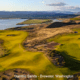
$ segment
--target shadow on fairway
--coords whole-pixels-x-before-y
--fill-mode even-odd
[[[55,53],[59,54],[64,57],[65,62],[65,66],[63,67],[67,67],[71,70],[76,71],[80,71],[80,61],[75,59],[75,57],[73,57],[69,55],[68,55],[66,51],[57,51],[56,49]],[[53,52],[54,52],[54,51],[53,50]],[[75,53],[75,55],[76,55],[76,54]]]

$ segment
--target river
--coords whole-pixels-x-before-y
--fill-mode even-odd
[[[31,24],[21,25],[15,25],[18,23],[22,22],[26,20],[29,20],[27,19],[0,19],[0,30],[3,30],[8,28],[17,27],[27,26]],[[54,23],[55,22],[61,22],[61,21],[56,19],[52,19]],[[33,25],[32,23],[31,25]]]

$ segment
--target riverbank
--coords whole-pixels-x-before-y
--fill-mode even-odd
[[[22,18],[0,18],[1,19],[22,19]],[[26,18],[23,18],[23,20],[24,19]]]
[[[42,20],[40,19],[40,21],[39,21],[40,23],[34,24],[35,23],[31,24],[32,23],[28,24],[27,24],[20,25],[22,24],[18,25],[15,24],[20,23],[28,20],[29,19],[0,19],[0,30],[8,29],[9,28],[13,28],[26,26],[36,25],[40,24],[45,24],[46,23],[47,24],[55,22],[61,22],[61,20],[53,19],[51,19],[51,22],[43,22],[43,23],[41,22],[43,20],[48,21],[48,18],[47,20],[43,19]],[[35,22],[33,18],[32,20]],[[29,22],[30,22],[31,21],[29,21]],[[38,22],[38,21],[37,21],[37,22]]]

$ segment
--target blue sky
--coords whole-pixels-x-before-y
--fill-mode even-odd
[[[54,11],[58,10],[63,11],[69,11],[80,12],[80,5],[79,7],[80,3],[80,0],[0,0],[0,11]]]

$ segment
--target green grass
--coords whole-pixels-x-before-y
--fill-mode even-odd
[[[64,74],[71,74],[70,70],[67,68],[58,68],[52,64],[49,60],[44,54],[45,53],[37,52],[30,52],[25,50],[22,45],[23,40],[28,36],[28,33],[26,32],[20,31],[4,30],[5,31],[0,31],[0,39],[3,39],[4,41],[4,45],[7,50],[8,50],[10,51],[6,53],[10,55],[8,55],[4,57],[0,58],[0,71],[3,71],[9,69],[20,68],[25,69],[30,71],[34,74],[39,75],[41,74],[46,75],[52,75],[61,74],[59,75]],[[59,79],[58,78],[50,79],[47,78],[47,79],[38,78],[38,80],[64,80],[63,78]],[[12,34],[17,35],[15,36],[6,36],[9,35]]]
[[[57,49],[56,48],[57,53],[62,55],[63,56],[66,63],[65,62],[65,67],[67,67],[70,71],[71,72],[76,73],[74,72],[79,72],[80,70],[80,29],[73,29],[73,31],[77,31],[79,33],[74,33],[66,34],[58,35],[52,38],[48,39],[48,42],[54,41],[58,43],[63,44],[56,47]]]
[[[20,68],[28,70],[34,74],[39,75],[41,74],[46,75],[57,75],[55,74],[64,75],[70,75],[75,74],[75,73],[80,71],[80,29],[73,29],[74,31],[78,31],[78,33],[63,34],[58,35],[53,38],[48,39],[49,42],[54,41],[59,43],[63,45],[61,45],[57,46],[56,52],[59,54],[61,54],[63,56],[66,63],[65,62],[65,67],[59,68],[53,65],[49,60],[44,54],[45,53],[39,52],[33,52],[27,51],[23,48],[22,43],[24,39],[28,36],[28,33],[27,32],[19,31],[8,30],[0,31],[0,39],[4,40],[4,44],[3,44],[6,49],[8,50],[7,54],[10,54],[1,58],[0,59],[0,71],[3,71],[9,69]],[[39,78],[41,79],[37,78],[39,79],[37,80],[67,80],[62,78],[60,79],[56,78],[52,79],[45,79]],[[12,34],[17,35],[15,36],[6,36],[9,35]]]
[[[69,20],[80,20],[80,18],[72,18]]]
[[[47,19],[29,19],[31,20],[27,20],[23,22],[17,24],[17,25],[28,24],[38,24],[42,23],[51,22],[53,20]]]

